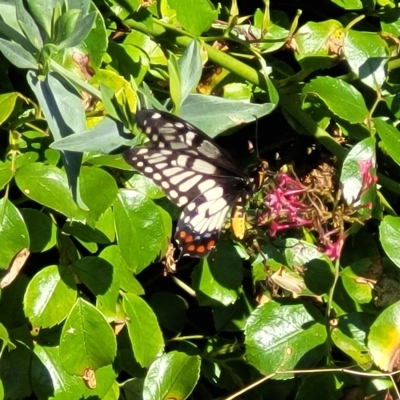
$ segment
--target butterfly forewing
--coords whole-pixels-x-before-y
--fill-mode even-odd
[[[137,124],[150,139],[152,146],[132,149],[125,151],[123,155],[126,161],[161,187],[172,201],[180,207],[185,207],[178,222],[175,238],[179,245],[183,256],[202,257],[207,255],[214,247],[226,215],[236,198],[244,191],[247,181],[244,175],[225,151],[221,149],[202,132],[185,121],[168,113],[151,110],[142,110],[137,115]]]

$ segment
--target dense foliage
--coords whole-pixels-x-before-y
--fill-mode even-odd
[[[269,0],[244,10],[233,0],[220,3],[201,0],[120,1],[56,0],[48,1],[20,0],[0,3],[0,191],[0,266],[1,270],[0,333],[2,344],[0,367],[0,398],[77,399],[214,399],[400,399],[396,383],[400,343],[400,220],[397,216],[400,190],[399,89],[400,10],[392,0],[336,0],[283,2]],[[248,201],[246,231],[242,240],[235,239],[227,223],[214,252],[205,259],[182,258],[175,264],[170,245],[179,211],[152,181],[135,172],[121,157],[122,148],[144,142],[135,125],[135,112],[143,107],[167,110],[196,125],[216,140],[250,171],[260,158],[268,159],[270,171]],[[249,139],[255,151],[247,149]]]

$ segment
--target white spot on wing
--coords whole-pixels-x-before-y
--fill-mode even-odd
[[[169,192],[169,196],[173,199],[176,199],[178,196],[178,192],[174,190],[172,190]]]
[[[135,151],[137,155],[141,155],[149,153],[148,152],[148,148],[141,148],[137,150],[135,150]]]
[[[163,169],[169,165],[166,163],[158,163],[160,164],[156,164],[155,167],[160,170],[161,169]]]
[[[155,113],[150,117],[153,119],[157,119],[161,118],[162,115],[159,113]]]
[[[179,204],[182,205],[187,204],[189,200],[188,199],[186,196],[181,196],[179,199]]]
[[[142,168],[144,164],[141,160],[140,162],[138,162],[137,161],[136,166],[140,168],[141,166]]]
[[[179,191],[184,192],[186,192],[193,188],[201,179],[203,177],[200,175],[196,175],[184,182],[179,186]]]
[[[144,172],[149,173],[149,174],[153,172],[153,168],[150,167],[146,167],[144,170]]]
[[[186,167],[187,165],[187,163],[189,159],[189,157],[185,155],[180,155],[178,156],[176,161],[178,166]]]
[[[207,179],[199,184],[199,190],[203,193],[207,191],[209,189],[215,186],[215,181],[210,179]]]
[[[163,179],[162,178],[161,174],[157,173],[156,172],[153,176],[153,179],[158,181],[159,180]]]
[[[173,185],[177,185],[179,183],[184,179],[192,177],[194,174],[194,172],[190,171],[186,171],[182,173],[172,177],[170,180],[170,181]],[[181,168],[173,168],[175,169],[182,170]],[[164,173],[164,175],[166,171],[167,172],[166,170]]]
[[[215,173],[216,169],[216,167],[209,163],[205,161],[200,159],[196,159],[193,164],[192,169],[196,170],[195,171],[211,174]]]
[[[223,191],[222,187],[217,186],[217,187],[212,188],[203,193],[204,196],[208,201],[220,198],[223,196]]]
[[[169,189],[170,186],[168,182],[167,181],[163,181],[161,184],[162,188],[167,189]]]
[[[166,160],[168,159],[166,158],[168,157],[164,156],[157,157],[157,154],[148,158],[148,162],[151,164],[157,164],[162,162]]]
[[[178,167],[173,167],[175,168],[170,168],[164,171],[163,170],[163,174],[167,177],[173,176],[173,175],[177,174],[182,171],[182,168]],[[172,180],[171,178],[171,183],[173,183]]]

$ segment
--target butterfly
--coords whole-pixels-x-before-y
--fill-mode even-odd
[[[243,198],[250,190],[251,180],[247,174],[242,170],[228,153],[220,147],[203,132],[186,121],[166,112],[155,110],[141,110],[136,115],[136,123],[139,128],[150,140],[151,146],[131,148],[123,152],[123,156],[126,162],[161,187],[172,202],[183,209],[177,224],[175,239],[181,252],[180,256],[203,257],[207,256],[214,248],[226,216],[228,212],[238,198]]]

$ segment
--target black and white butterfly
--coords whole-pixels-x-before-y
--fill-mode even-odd
[[[181,251],[181,256],[202,257],[208,255],[215,246],[226,215],[237,199],[249,191],[250,179],[230,156],[203,132],[184,120],[166,112],[151,110],[140,110],[136,116],[137,125],[151,141],[151,147],[140,147],[127,150],[123,153],[125,160],[136,169],[152,180],[163,189],[171,201],[183,209],[177,225],[175,238]]]

